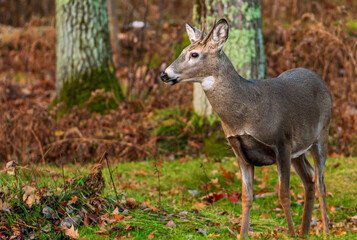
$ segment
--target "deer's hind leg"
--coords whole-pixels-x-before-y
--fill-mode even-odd
[[[320,204],[320,207],[323,224],[324,233],[327,234],[329,233],[329,227],[328,229],[329,221],[329,220],[326,209],[326,205],[325,198],[326,194],[324,181],[323,176],[323,172],[326,159],[328,140],[328,130],[323,130],[318,141],[311,147],[311,152],[314,160],[315,170],[315,183],[317,191]]]
[[[315,186],[313,181],[314,175],[314,170],[307,159],[304,153],[296,159],[292,159],[292,164],[296,172],[302,181],[304,186],[304,208],[302,221],[300,229],[300,235],[303,236],[307,235],[309,232],[312,214],[314,204],[315,192]]]

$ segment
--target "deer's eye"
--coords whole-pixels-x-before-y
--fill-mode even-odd
[[[191,53],[191,57],[193,58],[197,58],[199,55],[200,54],[193,52],[195,53]]]

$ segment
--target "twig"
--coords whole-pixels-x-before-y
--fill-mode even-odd
[[[159,200],[158,204],[161,211],[162,210],[161,201],[161,190],[160,177],[160,173],[161,173],[158,168],[157,163],[157,158],[155,158],[154,166],[154,170],[155,170],[154,174],[157,174],[158,180],[158,186],[159,196]]]
[[[109,163],[107,156],[107,152],[104,152],[102,156],[100,161],[98,162],[101,163],[104,156],[105,159],[107,164],[107,165],[110,177],[115,193],[117,202],[119,202],[119,200],[116,188],[114,182],[110,168]]]
[[[40,151],[42,158],[43,165],[44,163],[45,165],[45,155],[43,151],[42,145],[38,137],[35,133],[32,128],[32,126],[30,126],[30,130],[33,135],[39,146]]]
[[[207,185],[208,181],[208,177],[206,171],[206,169],[203,163],[203,159],[200,166],[200,169],[201,167],[205,176],[205,183],[206,197],[210,197],[207,195],[209,195],[208,190],[208,183]],[[213,202],[210,202],[211,206],[213,205]]]
[[[14,174],[17,184],[17,191],[18,196],[17,196],[20,202],[22,203],[23,201],[23,199],[21,195],[22,195],[21,192],[22,194],[22,189],[21,191],[22,187],[20,185],[20,180],[18,174],[17,165],[15,161],[14,170]]]
[[[184,204],[185,190],[185,188],[184,187],[180,187],[181,189],[182,196],[181,197],[181,208],[183,208]]]
[[[65,193],[65,197],[67,195],[66,192],[66,186],[65,181],[64,170],[63,163],[61,163],[62,171],[63,184]]]

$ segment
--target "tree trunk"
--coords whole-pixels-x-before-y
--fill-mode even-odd
[[[83,103],[89,99],[93,91],[98,89],[102,89],[106,92],[113,92],[112,98],[105,103],[102,98],[97,96],[97,101],[92,102],[87,106],[88,110],[93,111],[102,112],[106,109],[115,107],[117,100],[122,98],[122,95],[117,78],[115,77],[111,54],[110,39],[108,27],[108,17],[107,4],[106,0],[56,0],[56,19],[57,45],[56,102],[63,102],[66,107],[71,107]]]
[[[260,5],[259,0],[195,0],[193,15],[194,25],[199,29],[203,21],[209,30],[215,19],[226,18],[230,25],[229,38],[225,45],[223,50],[229,58],[239,74],[248,79],[261,79],[265,77],[266,68],[265,67],[265,60],[263,42]],[[194,108],[198,115],[208,115],[212,113],[212,109],[208,101],[205,96],[200,84],[194,84]]]

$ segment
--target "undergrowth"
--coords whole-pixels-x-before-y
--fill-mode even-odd
[[[176,161],[158,161],[155,168],[152,161],[147,161],[128,163],[120,163],[109,170],[103,159],[97,163],[86,166],[75,164],[62,167],[50,166],[17,166],[11,161],[0,175],[1,190],[0,201],[0,237],[22,239],[46,238],[59,239],[67,238],[104,239],[108,238],[161,239],[229,239],[236,238],[240,231],[241,217],[241,180],[235,158],[225,158],[217,160],[195,159],[186,157]],[[354,196],[357,189],[356,180],[356,159],[331,158],[326,162],[325,179],[327,191],[327,206],[330,219],[330,239],[352,239],[357,237],[357,207]],[[254,180],[254,192],[255,196],[251,216],[251,227],[250,236],[255,239],[287,238],[287,224],[276,193],[277,175],[276,166],[257,168]],[[303,190],[301,181],[293,170],[291,180],[292,211],[294,223],[297,230],[300,223],[303,209]],[[323,239],[318,199],[316,198],[310,234],[310,239]]]

